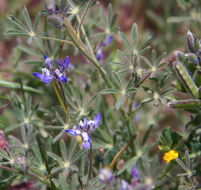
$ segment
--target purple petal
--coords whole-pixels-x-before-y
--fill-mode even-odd
[[[44,61],[47,57],[48,59],[48,56],[44,56]]]
[[[99,49],[97,52],[96,57],[99,62],[103,57],[103,54],[102,49]]]
[[[55,74],[57,78],[57,79],[64,83],[67,82],[67,78],[61,73],[59,69],[57,69],[55,70]]]
[[[86,149],[90,149],[90,145],[91,147],[90,142],[83,142],[82,144],[82,148]]]
[[[139,180],[140,174],[137,168],[136,169],[136,165],[133,165],[131,170],[131,174],[134,180],[137,181]]]
[[[40,73],[35,72],[33,73],[32,74],[32,75],[39,79],[42,79],[43,77],[44,76]]]
[[[69,67],[68,66],[70,62],[70,56],[66,56],[66,58],[64,60],[63,64],[65,69]]]
[[[108,35],[106,39],[103,43],[103,46],[107,46],[111,44],[113,40],[113,35],[109,35],[109,37]]]
[[[65,132],[73,136],[80,135],[82,133],[78,130],[74,129],[69,129],[65,130]]]
[[[60,67],[63,63],[62,59],[60,58],[59,57],[57,61],[58,65],[60,65]]]
[[[45,66],[48,68],[53,68],[53,59],[49,57],[46,57],[45,60]]]
[[[83,140],[83,141],[88,142],[90,142],[90,137],[88,133],[87,132],[83,132],[82,131],[81,136]]]
[[[83,120],[84,120],[84,126],[87,126],[88,125],[88,121],[85,117]]]
[[[99,125],[100,123],[101,118],[101,114],[99,112],[94,119],[95,125]]]
[[[66,83],[67,82],[67,78],[63,75],[64,76],[58,77],[59,81],[63,82],[61,83]]]
[[[53,78],[52,76],[44,76],[41,80],[43,81],[41,82],[47,83],[51,82]]]

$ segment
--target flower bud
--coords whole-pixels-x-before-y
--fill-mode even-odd
[[[0,149],[5,150],[3,149],[8,149],[8,143],[5,138],[4,135],[3,131],[0,131]]]
[[[175,55],[177,60],[183,62],[185,62],[186,58],[185,59],[185,54],[183,52],[177,51],[176,50]]]
[[[98,150],[99,154],[102,155],[104,154],[104,149],[101,147],[99,147]]]
[[[53,15],[48,16],[48,21],[56,28],[61,28],[63,26],[64,22],[63,18],[60,16],[56,14],[51,14]]]
[[[120,160],[117,165],[117,170],[121,170],[125,162],[123,161],[125,160]]]
[[[195,37],[194,34],[190,31],[188,31],[187,34],[187,41],[188,47],[190,51],[190,52],[195,53],[196,52],[195,47],[195,43],[194,45],[195,41]]]
[[[188,61],[189,62],[193,64],[194,65],[198,65],[199,63],[199,61],[197,57],[194,53],[187,53],[189,54],[185,54],[186,58]]]
[[[55,0],[46,0],[45,5],[46,10],[50,12],[51,13],[53,13],[55,10]]]

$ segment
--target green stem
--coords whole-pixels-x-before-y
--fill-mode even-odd
[[[84,20],[87,12],[89,8],[90,4],[92,0],[89,0],[87,4],[87,6],[83,14],[80,22],[79,23],[78,29],[77,30],[79,34],[80,29],[82,26]],[[79,17],[77,13],[78,19]]]
[[[103,78],[104,81],[106,82],[107,86],[111,88],[112,86],[111,82],[108,80],[106,72],[101,68],[94,55],[94,52],[92,55],[92,52],[88,52],[85,47],[81,40],[79,39],[78,38],[76,33],[70,22],[68,21],[66,17],[64,17],[64,22],[67,28],[67,32],[69,36],[73,42],[74,44],[86,58],[94,64],[94,65],[98,70]],[[90,46],[89,47],[90,49]]]
[[[92,144],[90,143],[89,157],[89,172],[88,179],[91,179],[92,177],[92,171],[93,167],[92,158]]]
[[[64,105],[68,113],[67,106],[66,97],[64,91],[64,89],[61,83],[62,82],[58,82],[61,92],[63,99]]]
[[[89,40],[87,36],[84,28],[82,24],[80,27],[81,27],[81,31],[84,37],[84,39],[92,55],[95,60],[96,60],[96,57],[94,53],[93,49]],[[82,21],[80,20],[79,15],[76,15],[77,20],[80,25]]]
[[[58,41],[59,42],[68,44],[73,46],[74,45],[73,42],[66,40],[59,39],[52,37],[50,37],[40,36],[39,35],[35,37],[48,40]]]
[[[62,99],[60,95],[57,87],[55,81],[53,81],[52,84],[54,90],[56,95],[63,110],[65,114],[67,114],[67,110],[64,103],[63,103]]]

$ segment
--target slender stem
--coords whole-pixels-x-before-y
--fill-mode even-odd
[[[84,39],[92,55],[95,60],[96,60],[96,56],[95,55],[92,47],[88,37],[87,36],[84,28],[82,24],[81,26],[81,31],[84,37]],[[79,15],[76,15],[77,20],[80,25],[81,21],[79,17]]]
[[[106,82],[107,86],[111,88],[112,86],[111,82],[108,80],[106,72],[102,69],[92,53],[87,51],[84,45],[81,41],[82,40],[78,39],[75,31],[71,24],[67,19],[68,18],[64,17],[64,22],[67,28],[67,32],[71,39],[74,43],[74,44],[86,58],[94,64],[94,65],[98,70],[102,76],[104,81]]]
[[[56,85],[55,81],[52,82],[53,88],[54,90],[56,95],[63,110],[65,114],[67,114],[67,110],[63,102],[58,90]]]
[[[135,135],[132,140],[131,140],[124,146],[120,149],[120,150],[115,156],[109,166],[109,168],[113,169],[111,168],[113,168],[116,161],[122,154],[129,146],[131,143],[136,137]]]
[[[92,171],[93,167],[92,158],[92,143],[90,143],[89,157],[89,174],[88,179],[91,179],[92,177]]]
[[[64,89],[61,83],[62,82],[58,82],[63,98],[63,101],[66,109],[68,113],[67,106],[66,97],[64,91]]]
[[[57,41],[63,43],[64,43],[74,46],[73,42],[66,40],[59,39],[57,38],[51,37],[39,36],[39,35],[35,37],[37,37],[43,39]]]
[[[79,33],[81,27],[85,18],[87,12],[89,8],[90,4],[92,0],[89,0],[87,4],[87,6],[83,14],[80,22],[79,23],[77,31]]]

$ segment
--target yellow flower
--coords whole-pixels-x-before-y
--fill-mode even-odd
[[[167,152],[163,155],[163,160],[167,163],[168,163],[173,160],[177,158],[178,158],[179,155],[178,152],[174,150],[171,150]]]

